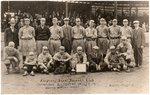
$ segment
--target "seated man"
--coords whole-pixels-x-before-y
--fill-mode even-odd
[[[118,55],[116,51],[115,46],[111,46],[109,51],[108,51],[104,60],[104,61],[108,66],[109,69],[115,71],[120,71],[120,68]]]
[[[23,76],[29,75],[28,74],[29,72],[31,76],[32,76],[36,75],[34,74],[37,68],[37,60],[35,56],[34,52],[29,52],[29,54],[24,63],[23,70],[24,68],[24,72]]]
[[[89,54],[88,58],[89,64],[89,71],[91,72],[103,70],[107,67],[107,63],[106,65],[103,61],[103,58],[102,53],[99,52],[99,47],[98,46],[94,46],[93,48],[93,52]]]
[[[135,65],[135,61],[133,52],[131,44],[128,42],[127,37],[123,36],[122,38],[121,36],[121,42],[117,47],[117,51],[118,49],[119,56],[125,56],[123,57],[126,62],[124,62],[128,64],[126,64],[127,66],[127,71],[130,71],[130,68],[133,68]],[[123,68],[122,67],[122,69],[123,69]]]
[[[59,51],[60,52],[58,52],[53,56],[54,64],[54,74],[58,74],[65,73],[69,71],[69,62],[72,57],[66,52],[65,51],[65,47],[64,46],[60,46]]]
[[[7,68],[6,74],[9,74],[10,70],[10,65],[12,65],[12,69],[17,72],[19,72],[19,65],[21,62],[21,57],[18,50],[13,47],[15,47],[15,43],[14,42],[10,42],[9,41],[8,46],[7,45],[4,49],[4,63],[6,66],[6,70]]]
[[[41,72],[42,73],[49,74],[49,71],[52,71],[52,64],[51,66],[52,60],[52,56],[49,54],[48,49],[45,45],[44,47],[43,45],[42,52],[38,57],[38,65],[39,69]]]
[[[89,64],[87,61],[87,56],[83,51],[82,47],[78,46],[77,49],[77,53],[74,54],[71,62],[71,68],[72,70],[70,71],[74,72],[76,68],[76,64],[86,64],[87,69],[86,67],[87,71],[88,70]]]

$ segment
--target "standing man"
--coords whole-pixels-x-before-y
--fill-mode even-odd
[[[97,44],[103,55],[104,58],[106,55],[107,49],[109,48],[109,44],[108,35],[109,37],[108,32],[108,27],[105,25],[106,21],[104,18],[101,18],[100,21],[100,25],[96,27],[98,36]]]
[[[64,37],[62,41],[62,45],[64,46],[66,50],[65,51],[70,54],[71,54],[72,44],[72,28],[69,24],[69,18],[64,18],[64,23],[65,23],[62,27],[62,29]]]
[[[115,46],[115,47],[120,43],[121,31],[121,27],[117,25],[117,19],[113,19],[113,25],[109,27],[109,32],[110,42],[110,46]]]
[[[134,24],[135,29],[133,31],[133,35],[132,44],[134,51],[134,55],[135,59],[136,67],[138,67],[142,65],[143,55],[143,50],[145,42],[145,38],[144,31],[140,26],[139,28],[139,20],[138,22],[137,20],[133,22]]]
[[[59,47],[61,46],[61,40],[63,37],[63,32],[61,27],[57,25],[58,21],[58,19],[57,18],[53,18],[52,20],[53,26],[52,26],[49,28],[51,33],[51,36],[49,40],[49,46],[50,52],[52,56],[57,52],[59,51]]]
[[[22,18],[21,18],[18,24],[18,29],[19,29],[24,26],[24,22]]]
[[[40,23],[40,26],[37,27],[35,31],[35,37],[37,48],[37,53],[38,55],[42,52],[42,48],[43,46],[47,46],[48,48],[48,41],[50,37],[51,34],[49,28],[48,29],[45,25],[46,19],[45,18],[41,18],[40,21],[41,25]]]
[[[26,57],[29,53],[30,52],[35,52],[36,48],[35,37],[35,32],[34,28],[29,25],[30,23],[30,19],[29,18],[25,18],[24,20],[25,24],[25,27],[24,25],[21,29],[20,27],[19,34],[19,46],[20,44],[19,48],[21,53],[22,53],[23,59],[24,61]]]
[[[90,20],[89,25],[89,26],[90,27],[86,28],[85,32],[86,30],[86,44],[85,42],[86,46],[86,51],[87,55],[91,53],[92,52],[92,48],[95,46],[96,46],[97,30],[96,32],[96,29],[94,27],[94,20]]]
[[[10,27],[5,29],[4,36],[4,40],[5,46],[8,46],[8,44],[11,40],[12,41],[15,43],[15,48],[18,48],[19,44],[18,33],[17,29],[14,27],[16,23],[14,18],[11,18],[10,23]]]
[[[73,43],[72,48],[73,54],[76,53],[76,50],[78,46],[81,46],[83,50],[84,51],[85,51],[84,40],[85,34],[85,30],[83,26],[82,28],[81,24],[80,26],[81,22],[80,18],[76,18],[76,26],[74,26],[72,30],[73,30],[72,34],[73,32]]]
[[[128,37],[127,38],[130,43],[131,43],[132,32],[132,28],[129,26],[128,25],[128,20],[126,19],[123,20],[123,25],[125,26],[121,27],[121,32],[122,36]]]

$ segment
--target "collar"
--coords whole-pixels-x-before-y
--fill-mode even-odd
[[[124,26],[122,27],[127,28],[129,26]]]
[[[95,28],[93,27],[89,27],[89,29],[93,30]]]
[[[115,25],[111,25],[114,27],[117,27],[117,25],[113,26]]]
[[[25,28],[29,28],[29,24],[27,27],[25,24]]]
[[[80,54],[77,53],[78,56],[82,56],[83,54],[83,52]]]
[[[11,29],[14,29],[14,27],[10,26]]]
[[[105,27],[107,25],[100,25],[100,27]]]
[[[76,25],[77,28],[80,28],[80,24],[79,26]]]
[[[43,30],[45,26],[41,26],[43,25],[40,26]]]
[[[65,24],[66,28],[68,25],[69,24]]]
[[[57,27],[59,25],[55,24],[57,25],[53,25],[53,27]]]
[[[14,32],[14,28],[10,26],[11,31]]]
[[[140,28],[138,27],[136,28],[134,29],[137,30]]]

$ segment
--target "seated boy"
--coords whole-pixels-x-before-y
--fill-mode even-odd
[[[60,46],[59,51],[60,52],[58,52],[53,56],[54,62],[54,73],[56,74],[65,73],[69,71],[70,70],[69,66],[70,67],[69,63],[71,62],[69,62],[72,57],[66,52],[65,51],[65,47],[64,46]]]
[[[52,56],[49,54],[48,49],[45,45],[44,47],[43,45],[42,52],[38,57],[38,66],[41,73],[43,73],[48,74],[50,70],[51,72],[52,70],[52,64],[51,66],[52,60]]]
[[[29,54],[24,63],[23,70],[24,68],[24,72],[23,76],[29,75],[28,74],[29,72],[31,76],[32,76],[36,75],[34,74],[37,68],[37,60],[34,54],[34,52],[29,52]]]

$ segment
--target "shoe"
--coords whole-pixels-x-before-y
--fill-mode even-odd
[[[128,72],[128,73],[132,71],[129,69],[127,69],[126,72]]]
[[[75,75],[77,73],[75,72],[70,72],[70,75]]]
[[[90,70],[91,73],[94,73],[94,70]]]
[[[47,71],[44,73],[48,75],[50,73]]]
[[[6,71],[6,75],[7,75],[11,72],[8,71]]]
[[[139,64],[138,69],[141,69],[143,67],[140,65]]]
[[[117,72],[120,72],[120,69],[116,69]]]
[[[75,75],[76,73],[74,69],[72,69],[70,73],[70,75]]]
[[[44,74],[44,71],[41,71],[41,74]]]
[[[139,67],[139,63],[138,65],[137,63],[135,67]]]
[[[23,75],[23,76],[27,76],[28,74],[28,72],[26,70]]]
[[[116,71],[117,69],[118,68],[113,68],[113,71]]]
[[[31,71],[30,75],[32,76],[36,76],[35,75],[33,71]]]

